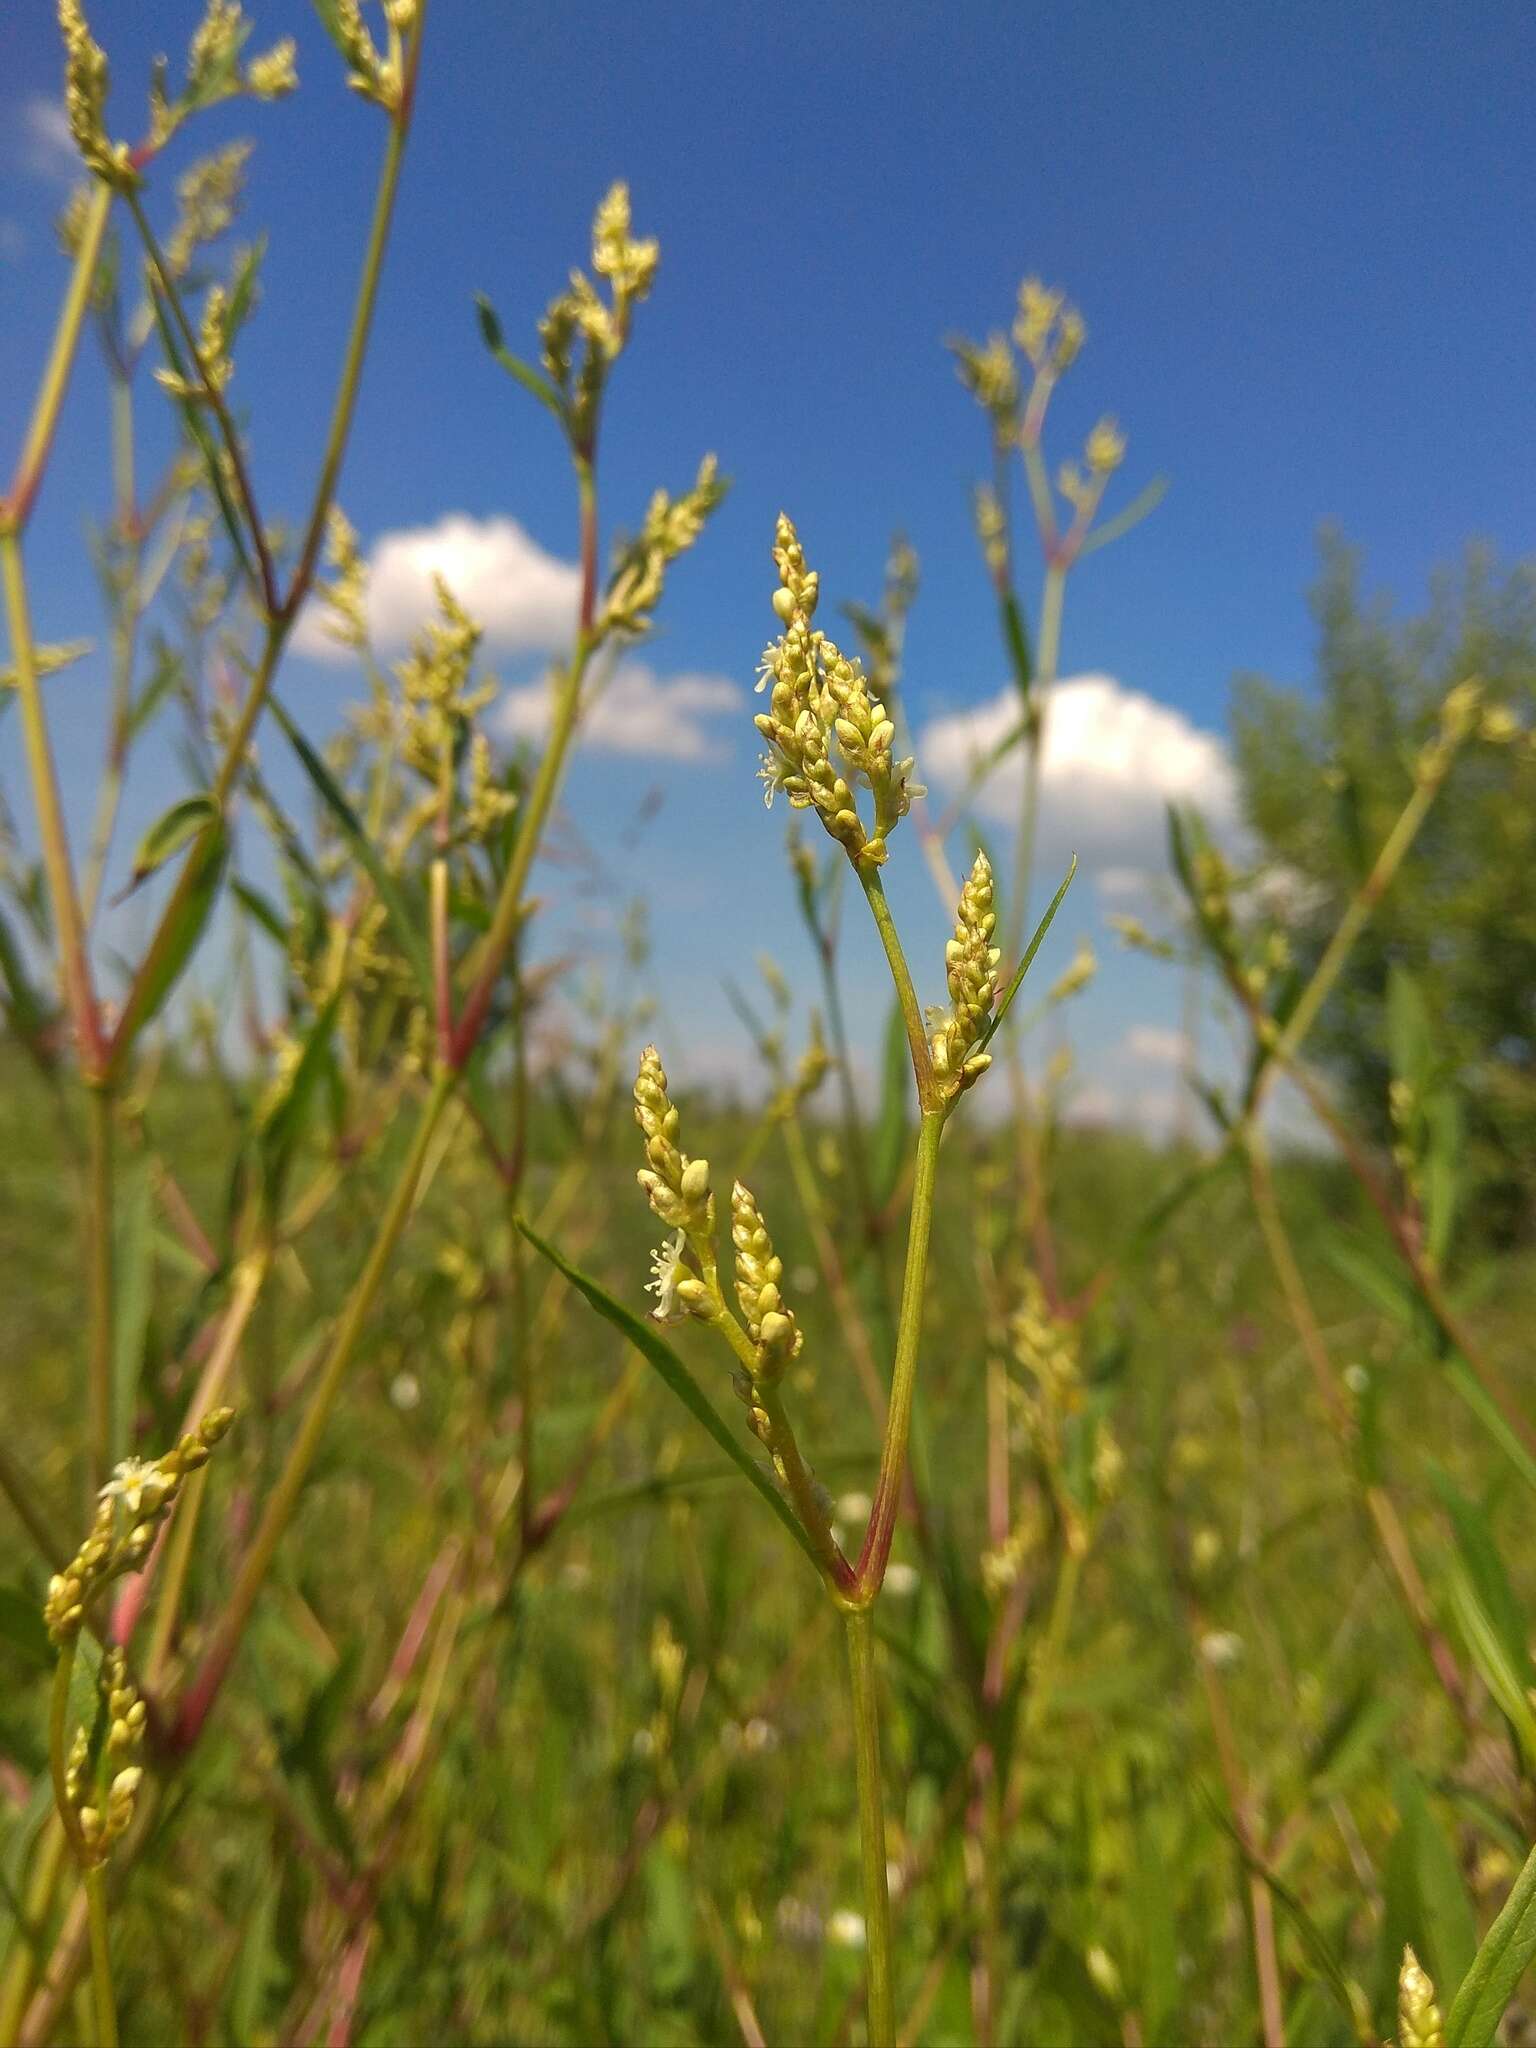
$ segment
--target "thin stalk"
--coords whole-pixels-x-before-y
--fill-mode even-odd
[[[206,1656],[182,1705],[176,1732],[178,1746],[185,1747],[195,1740],[232,1661],[278,1545],[291,1520],[306,1479],[316,1457],[347,1370],[410,1215],[436,1129],[453,1090],[454,1073],[441,1067],[435,1076],[403,1166],[365,1264],[328,1347],[310,1403],[242,1564]]]
[[[0,1989],[0,2048],[13,2048],[32,1989],[40,1958],[42,1938],[64,1863],[67,1842],[61,1818],[51,1814],[39,1842],[24,1905],[24,1917],[15,1930],[12,1951]]]
[[[878,871],[858,869],[859,879],[874,918],[895,987],[909,1043],[920,1106],[925,1116],[939,1108],[933,1062],[922,1010]]]
[[[18,530],[10,523],[0,525],[0,563],[29,777],[34,800],[54,926],[58,933],[65,998],[75,1030],[79,1057],[87,1076],[100,1071],[103,1047],[54,760],[43,709]]]
[[[582,577],[577,642],[554,707],[550,737],[529,796],[499,900],[483,944],[478,977],[467,1000],[456,1034],[456,1064],[461,1065],[474,1048],[500,967],[524,917],[523,896],[547,819],[560,785],[566,757],[577,724],[583,680],[597,644],[595,634],[598,527],[595,479],[591,459],[579,454],[574,458],[578,482]]]
[[[1052,560],[1047,567],[1043,584],[1040,627],[1031,689],[1033,722],[1026,744],[1025,791],[1015,849],[1013,888],[1004,947],[1006,959],[1016,960],[1022,944],[1031,885],[1038,820],[1040,783],[1045,744],[1048,693],[1056,679],[1059,662],[1062,621],[1067,571],[1061,563]]]
[[[92,1864],[83,1875],[89,1916],[93,1996],[98,2048],[118,2048],[117,2016],[110,1961],[109,1931],[104,1872],[100,1864]]]
[[[902,1493],[913,1404],[939,1150],[945,1120],[943,1110],[925,1110],[920,1123],[909,1224],[908,1243],[889,1405],[875,1499],[857,1569],[859,1592],[866,1602],[873,1599],[883,1581]]]
[[[60,1646],[55,1668],[50,1699],[49,1737],[49,1761],[56,1808],[70,1848],[79,1867],[83,1870],[90,1860],[90,1853],[80,1829],[78,1816],[67,1789],[68,1727],[71,1683],[76,1654],[76,1638],[71,1634]]]
[[[27,523],[40,484],[71,371],[98,264],[112,199],[111,187],[99,182],[93,189],[83,222],[71,276],[11,490],[0,509],[0,532],[19,533]]]
[[[868,1962],[868,2048],[895,2048],[896,2028],[878,1704],[875,1687],[872,1609],[866,1607],[845,1612],[857,1784]]]
[[[114,1404],[114,1256],[113,1233],[114,1138],[114,1099],[108,1087],[93,1084],[88,1090],[89,1164],[89,1197],[87,1213],[87,1253],[89,1300],[89,1403],[92,1427],[89,1492],[92,1499],[108,1478],[115,1439]]]

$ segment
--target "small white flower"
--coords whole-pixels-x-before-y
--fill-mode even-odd
[[[1244,1648],[1243,1639],[1233,1631],[1209,1631],[1200,1639],[1200,1653],[1207,1664],[1216,1669],[1230,1668],[1240,1661]]]
[[[883,1584],[886,1591],[899,1598],[909,1597],[916,1592],[919,1582],[919,1574],[916,1568],[904,1562],[894,1562],[887,1567]]]
[[[131,1457],[116,1465],[112,1479],[101,1489],[99,1499],[121,1499],[130,1516],[137,1517],[143,1512],[153,1512],[164,1497],[166,1483],[157,1466]]]
[[[757,772],[758,778],[764,785],[764,808],[771,808],[774,797],[784,785],[788,770],[781,758],[774,753],[765,753],[760,756],[760,766]]]
[[[741,1731],[741,1744],[748,1755],[756,1755],[770,1752],[778,1746],[779,1736],[777,1728],[763,1717],[757,1716],[750,1718]]]
[[[677,1290],[680,1282],[690,1275],[683,1256],[686,1235],[679,1229],[670,1239],[664,1241],[652,1255],[652,1279],[645,1290],[657,1296],[657,1305],[651,1312],[651,1320],[663,1324],[679,1323],[687,1318],[688,1310],[678,1299]]]
[[[866,1923],[863,1915],[848,1908],[840,1908],[833,1912],[827,1923],[826,1931],[829,1942],[837,1946],[853,1949],[863,1949],[866,1944]]]
[[[389,1396],[391,1402],[400,1412],[410,1412],[419,1405],[421,1397],[420,1385],[416,1376],[408,1371],[401,1371],[395,1375],[390,1385]]]
[[[867,1522],[872,1509],[871,1499],[867,1493],[853,1491],[845,1494],[838,1499],[836,1506],[836,1516],[839,1521],[851,1527],[857,1527]]]

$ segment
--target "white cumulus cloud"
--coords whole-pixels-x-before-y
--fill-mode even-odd
[[[19,129],[24,167],[36,177],[59,182],[69,182],[84,175],[63,106],[58,100],[39,94],[29,98],[22,107]]]
[[[579,734],[581,743],[598,751],[692,762],[723,758],[728,749],[708,723],[711,718],[738,710],[745,700],[742,688],[724,676],[705,673],[685,673],[662,677],[643,662],[631,659],[620,662],[609,680],[583,713]],[[549,726],[551,693],[546,682],[506,690],[496,711],[497,724],[510,737],[541,738]]]
[[[542,549],[516,520],[505,517],[480,518],[451,512],[430,525],[384,532],[367,553],[369,623],[375,645],[385,651],[398,651],[436,610],[433,578],[440,575],[461,604],[484,629],[487,647],[504,652],[550,651],[565,646],[574,635],[579,597],[579,569]],[[352,654],[327,636],[321,607],[311,604],[301,616],[295,635],[296,650],[320,659],[347,661]]]
[[[1124,1048],[1127,1055],[1133,1059],[1151,1064],[1178,1065],[1183,1062],[1187,1050],[1184,1034],[1176,1029],[1152,1025],[1138,1025],[1130,1028],[1125,1035]]]
[[[1050,866],[1062,865],[1073,850],[1120,895],[1130,894],[1131,877],[1164,869],[1166,841],[1165,808],[1169,802],[1196,805],[1218,838],[1231,835],[1238,824],[1236,782],[1229,754],[1221,738],[1196,726],[1182,712],[1101,674],[1086,674],[1059,681],[1050,691],[1041,779],[1040,858]],[[1010,684],[978,706],[933,720],[919,737],[918,760],[926,779],[957,792],[974,766],[1018,725],[1019,697]],[[975,798],[977,810],[997,823],[1013,823],[1019,816],[1023,792],[1024,756],[1016,747],[990,775]]]

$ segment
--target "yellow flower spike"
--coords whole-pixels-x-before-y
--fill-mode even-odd
[[[1442,2018],[1436,2002],[1433,1983],[1420,1964],[1411,1946],[1405,1946],[1399,1978],[1398,2005],[1399,2023],[1398,2048],[1444,2048],[1445,2039]]]
[[[739,1180],[734,1183],[731,1200],[731,1231],[735,1257],[736,1291],[748,1332],[759,1358],[754,1377],[775,1379],[798,1354],[803,1346],[803,1334],[781,1294],[783,1263],[775,1254],[763,1216],[751,1191]]]

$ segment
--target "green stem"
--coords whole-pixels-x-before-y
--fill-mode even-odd
[[[392,118],[343,366],[313,503],[293,580],[282,610],[290,623],[308,589],[319,553],[354,414],[410,126],[426,11],[426,0],[420,0],[407,49],[401,105]]]
[[[1039,809],[1039,797],[1046,733],[1047,695],[1057,676],[1067,571],[1060,563],[1052,561],[1046,569],[1042,597],[1041,618],[1031,695],[1032,730],[1026,742],[1025,792],[1015,850],[1013,889],[1004,948],[1005,958],[1015,961],[1021,948],[1031,886]]]
[[[868,1962],[868,2048],[894,2048],[896,2033],[878,1703],[875,1688],[872,1610],[868,1607],[845,1612],[856,1768]]]
[[[886,1426],[875,1499],[857,1570],[859,1592],[866,1603],[873,1600],[882,1584],[890,1552],[903,1483],[911,1424],[939,1150],[945,1118],[943,1110],[924,1110],[919,1130],[897,1341]]]
[[[118,2048],[117,2014],[111,1973],[108,1919],[104,1869],[99,1864],[90,1866],[83,1875],[89,1917],[93,1991],[98,2048]]]
[[[85,214],[71,277],[9,497],[0,508],[0,531],[19,533],[26,524],[39,487],[71,371],[96,272],[112,200],[112,190],[103,183],[96,184]]]
[[[227,1672],[279,1544],[295,1512],[305,1482],[319,1450],[345,1375],[412,1210],[432,1140],[453,1088],[455,1076],[450,1069],[440,1068],[435,1076],[404,1163],[369,1254],[327,1349],[312,1398],[242,1564],[208,1651],[183,1704],[177,1727],[178,1746],[185,1747],[195,1740]]]
[[[68,1753],[70,1690],[76,1654],[76,1636],[70,1635],[61,1643],[55,1667],[50,1700],[49,1738],[49,1758],[55,1805],[71,1850],[82,1871],[90,1861],[90,1853],[81,1832],[77,1813],[69,1797],[66,1778]]]
[[[89,1296],[89,1401],[92,1427],[89,1493],[93,1498],[109,1476],[116,1437],[114,1411],[114,1251],[113,1238],[114,1100],[110,1089],[100,1084],[88,1088],[89,1166],[89,1198],[87,1216],[87,1253]]]
[[[24,1918],[16,1930],[3,1984],[0,1988],[0,2048],[14,2048],[41,1958],[42,1943],[64,1861],[67,1843],[62,1820],[51,1815],[38,1845],[24,1907]]]
[[[923,1013],[879,873],[859,867],[858,875],[876,924],[896,990],[909,1043],[920,1106],[924,1116],[939,1109],[939,1098]]]
[[[55,928],[58,934],[65,997],[76,1034],[79,1058],[88,1076],[99,1070],[103,1049],[54,760],[43,709],[19,535],[14,526],[0,525],[0,565],[22,722],[24,744]]]

